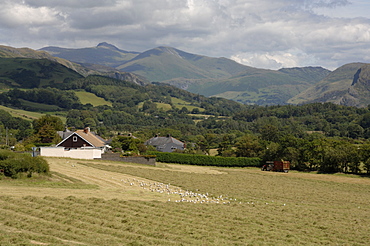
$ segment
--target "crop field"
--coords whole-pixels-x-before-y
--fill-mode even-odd
[[[16,180],[4,179],[0,180],[0,245],[370,245],[370,178],[347,175],[332,175],[294,172],[285,173],[263,172],[257,168],[226,168],[204,167],[158,163],[156,167],[127,163],[90,160],[81,160],[58,158],[48,158],[52,175],[48,177],[36,177]]]

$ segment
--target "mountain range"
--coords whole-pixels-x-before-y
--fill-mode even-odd
[[[188,53],[175,48],[162,46],[145,51],[141,53],[123,50],[107,43],[100,43],[95,47],[79,49],[70,49],[55,47],[47,47],[40,49],[57,57],[67,59],[85,66],[94,63],[104,66],[110,66],[117,70],[136,74],[143,77],[152,82],[164,82],[189,91],[195,93],[207,96],[215,96],[233,100],[246,104],[258,104],[262,105],[281,104],[286,104],[288,100],[318,82],[331,72],[329,70],[319,67],[294,68],[290,69],[282,69],[278,71],[256,68],[240,64],[230,59],[224,58],[216,58]]]
[[[285,68],[277,70],[261,69],[243,65],[226,58],[216,58],[188,53],[175,48],[162,46],[142,52],[128,51],[120,49],[110,44],[103,42],[94,47],[78,49],[72,49],[56,47],[46,47],[36,51],[29,49],[17,49],[0,45],[0,57],[14,57],[19,56],[23,57],[42,58],[53,60],[62,64],[84,76],[91,74],[100,74],[132,82],[143,85],[152,82],[161,82],[170,84],[193,93],[204,95],[210,97],[221,97],[247,104],[269,105],[298,104],[317,102],[333,102],[337,104],[364,107],[369,104],[369,91],[367,87],[369,72],[369,65],[364,63],[356,63],[346,64],[332,71],[319,67],[307,67]]]

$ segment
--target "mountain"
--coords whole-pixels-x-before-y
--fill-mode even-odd
[[[305,90],[325,77],[331,71],[321,68],[302,68],[282,69],[278,71],[254,68],[240,64],[230,59],[224,58],[216,58],[188,53],[171,47],[162,46],[148,50],[142,53],[124,51],[112,45],[106,43],[102,43],[97,46],[92,48],[78,49],[68,49],[53,47],[48,47],[41,49],[49,52],[55,56],[61,57],[90,67],[92,63],[113,67],[118,70],[135,74],[154,82],[162,82],[167,83],[188,91],[208,96],[213,96],[222,97],[248,104],[259,104],[263,105],[274,104],[286,104],[287,100],[299,93]]]
[[[176,78],[189,79],[209,79],[226,78],[241,72],[248,67],[226,58],[213,58],[189,53],[170,47],[165,47],[161,46],[144,52],[122,65],[116,68],[120,70],[137,74],[147,77],[151,81],[155,81],[162,82]]]
[[[332,102],[336,104],[351,106],[356,106],[360,107],[367,106],[368,99],[370,95],[368,92],[367,82],[370,78],[368,73],[369,69],[369,65],[364,63],[349,63],[351,64],[346,64],[338,68],[332,72],[322,80],[320,82],[288,100],[288,103],[299,104],[317,102]]]
[[[286,104],[287,100],[299,93],[305,90],[326,76],[331,71],[318,67],[308,67],[304,68],[298,68],[282,69],[278,71],[265,69],[249,68],[235,76],[226,79],[222,79],[215,81],[196,83],[189,85],[188,90],[195,93],[195,92],[209,96],[214,96],[226,98],[246,104],[270,105],[277,104]]]
[[[118,48],[110,44],[103,42],[94,47],[75,49],[63,48],[51,46],[40,49],[41,51],[45,51],[53,56],[58,57],[78,63],[83,64],[97,64],[112,67],[116,67],[127,61],[131,60],[139,54],[138,52],[129,52]]]
[[[60,63],[43,58],[44,59],[20,58],[0,58],[0,86],[3,88],[36,88],[53,86],[75,80],[83,77],[82,75],[73,70],[68,68]]]
[[[68,60],[61,57],[56,57],[52,56],[49,52],[42,50],[35,50],[27,48],[17,48],[6,46],[0,45],[0,58],[19,58],[42,59],[47,59],[51,61],[57,62],[62,65],[66,67],[75,71],[83,76],[94,75],[101,75],[123,80],[130,81],[136,84],[142,85],[150,83],[144,78],[130,73],[120,71],[111,67],[107,66],[88,63],[82,65]],[[107,47],[101,49],[114,49],[109,44],[103,43],[98,46],[101,47]],[[121,52],[119,49],[115,48]]]
[[[87,75],[89,72],[89,70],[85,68],[80,65],[64,59],[50,55],[48,52],[44,51],[38,51],[28,48],[16,48],[8,46],[0,45],[0,57],[3,58],[21,58],[42,59],[47,59],[52,61],[57,62],[83,75]]]

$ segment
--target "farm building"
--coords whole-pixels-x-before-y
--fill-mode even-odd
[[[157,151],[166,152],[172,152],[176,150],[184,150],[185,148],[185,143],[184,143],[179,140],[172,137],[170,136],[172,135],[168,135],[165,137],[156,136],[148,140],[143,144],[148,145],[150,145],[155,147]]]
[[[63,134],[64,139],[54,147],[44,147],[40,148],[40,156],[47,156],[66,157],[88,159],[101,158],[101,154],[106,152],[109,147],[103,139],[91,132],[89,128],[86,128],[82,130],[78,130],[74,132],[65,131]]]

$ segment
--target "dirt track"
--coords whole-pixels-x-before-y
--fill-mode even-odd
[[[1,195],[23,196],[29,195],[36,196],[54,196],[58,197],[77,196],[82,198],[85,197],[96,197],[108,199],[119,198],[119,199],[138,200],[155,200],[164,201],[168,200],[168,196],[162,194],[151,192],[135,185],[130,185],[130,180],[140,180],[148,183],[153,181],[146,180],[128,175],[112,172],[104,171],[83,165],[77,164],[85,161],[59,158],[47,158],[50,165],[50,171],[59,173],[68,177],[79,180],[87,184],[95,185],[98,188],[79,189],[36,187],[13,186],[11,185],[4,187],[0,192]]]

